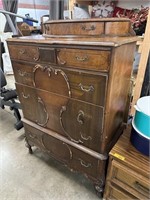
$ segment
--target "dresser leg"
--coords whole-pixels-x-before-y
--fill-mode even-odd
[[[25,145],[28,149],[30,154],[32,154],[33,153],[32,148],[28,141],[26,137],[25,138]]]
[[[96,193],[99,198],[102,198],[103,191],[103,187],[102,187],[98,185],[93,186],[95,187]]]
[[[104,186],[104,181],[102,178],[99,183],[94,184],[95,189],[98,196],[98,197],[102,198],[103,194]]]

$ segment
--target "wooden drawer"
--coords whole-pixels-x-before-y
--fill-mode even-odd
[[[136,199],[138,200],[138,198],[135,197],[127,192],[116,186],[114,186],[109,183],[106,185],[104,197],[104,200],[129,200],[133,199],[136,200]]]
[[[67,35],[78,35],[82,36],[89,35],[96,35],[98,36],[104,33],[104,22],[82,22],[78,21],[77,23],[55,23],[57,24],[51,23],[52,24],[46,23],[44,25],[44,34],[52,36],[53,35],[57,36],[59,35],[63,35],[65,36],[67,32]]]
[[[145,177],[143,175],[141,179],[141,175],[134,170],[131,169],[126,166],[122,165],[116,161],[114,159],[112,162],[112,172],[111,177],[112,175],[111,181],[116,184],[123,188],[124,189],[132,194],[136,197],[140,199],[145,199],[145,200],[150,198],[150,194],[149,181],[150,180]]]
[[[73,170],[82,172],[87,175],[96,179],[98,175],[98,173],[100,174],[103,172],[98,172],[98,165],[101,164],[102,164],[103,166],[103,161],[98,160],[98,159],[93,157],[70,145],[46,133],[42,132],[42,131],[31,126],[25,123],[24,122],[25,132],[26,136],[29,143],[29,144],[34,145],[43,149],[44,150],[52,156],[66,164]],[[102,163],[98,163],[101,162],[102,162]]]
[[[43,127],[47,127],[47,128],[57,132],[62,135],[68,138],[73,142],[81,144],[90,148],[96,151],[101,151],[101,136],[103,129],[103,112],[103,108],[99,107],[79,101],[71,99],[40,90],[35,90],[34,88],[26,87],[25,86],[16,84],[16,86],[19,96],[20,101],[22,105],[23,113],[26,119],[28,119]]]
[[[58,64],[62,66],[73,67],[83,69],[93,70],[100,71],[108,71],[108,70],[110,66],[110,56],[111,52],[106,50],[89,50],[71,49],[60,49],[58,50],[57,51],[57,60]]]
[[[38,147],[42,149],[44,149],[44,147],[42,143],[42,138],[44,133],[40,131],[37,129],[36,128],[36,132],[34,128],[25,123],[23,123],[25,131],[26,138],[30,145],[32,146],[36,145]]]
[[[107,81],[107,75],[99,73],[92,74],[87,72],[74,70],[62,69],[52,66],[37,64],[37,65],[29,63],[22,63],[14,61],[13,60],[14,72],[16,82],[44,90],[61,95],[71,98],[73,98],[91,103],[95,104],[99,106],[104,106],[105,102],[105,97]]]
[[[101,18],[103,19],[97,18],[93,18],[93,19],[73,20],[58,20],[46,21],[43,26],[44,32],[43,30],[44,36],[51,37],[74,37],[72,36],[77,37],[77,36],[84,37],[96,36],[97,37],[110,36],[108,35],[115,36],[126,36],[128,37],[135,34],[131,29],[131,23],[129,19],[121,18]]]
[[[56,63],[56,59],[55,50],[54,48],[44,47],[33,46],[27,45],[29,46],[23,45],[10,45],[9,43],[8,47],[9,47],[10,58],[15,60],[19,60],[31,62],[41,62]]]

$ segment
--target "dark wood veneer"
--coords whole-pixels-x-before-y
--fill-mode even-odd
[[[45,23],[45,33],[47,37],[41,36],[33,36],[8,39],[8,45],[16,82],[16,86],[20,101],[22,105],[24,120],[23,118],[27,145],[31,154],[32,150],[30,146],[34,145],[45,151],[50,155],[65,164],[69,168],[83,173],[93,181],[96,190],[100,193],[103,191],[105,176],[105,167],[108,154],[109,151],[116,141],[121,132],[124,121],[124,116],[127,112],[127,102],[135,45],[136,38],[131,30],[129,20],[125,19],[92,19],[94,20],[68,21],[54,21]],[[60,36],[60,31],[65,35]]]

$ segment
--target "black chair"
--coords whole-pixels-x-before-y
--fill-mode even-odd
[[[21,116],[19,110],[20,109],[21,109],[20,103],[15,101],[17,98],[18,97],[15,89],[13,90],[4,89],[7,84],[7,82],[3,72],[1,68],[0,69],[0,106],[3,110],[5,107],[5,106],[9,106],[10,108],[10,110],[14,111],[14,116],[16,117],[17,121],[14,125],[14,128],[15,126],[16,130],[20,130],[23,126],[23,124],[21,120]]]

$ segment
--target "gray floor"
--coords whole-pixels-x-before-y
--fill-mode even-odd
[[[0,109],[0,200],[64,200],[97,200],[99,199],[96,195],[94,188],[91,182],[86,179],[85,177],[80,174],[70,172],[67,168],[63,166],[58,162],[43,153],[39,150],[35,148],[33,156],[29,154],[24,141],[24,130],[16,131],[13,126],[16,120],[15,119],[12,112],[8,109],[4,110]],[[8,87],[14,87],[14,79],[12,75],[7,76]]]

